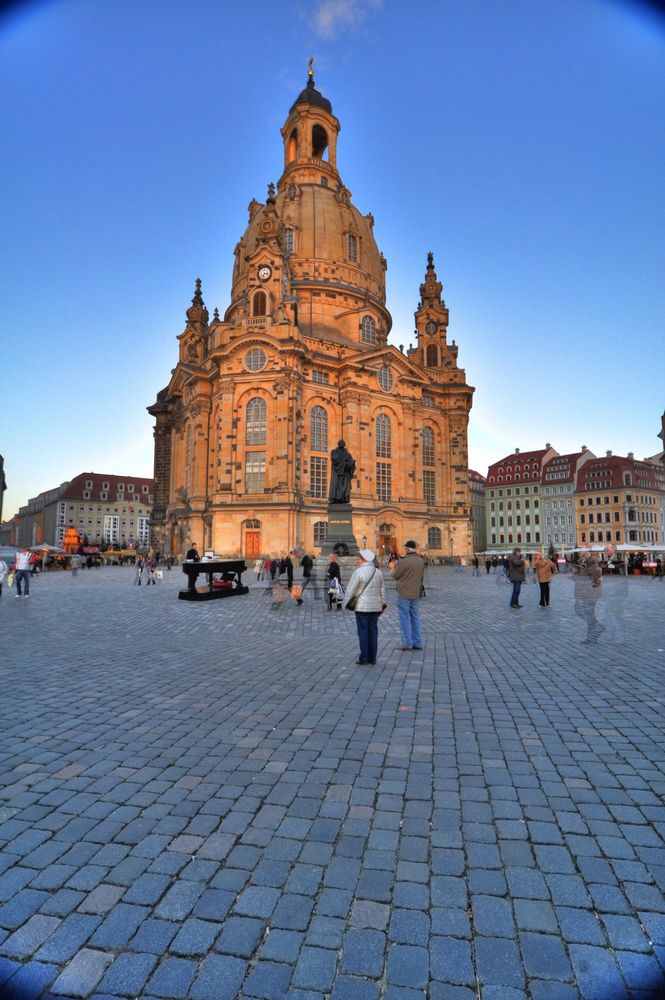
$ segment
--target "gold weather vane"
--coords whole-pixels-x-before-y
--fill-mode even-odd
[[[314,61],[314,57],[312,55],[309,59],[308,70],[308,77],[309,79],[313,79],[314,75],[313,66]]]

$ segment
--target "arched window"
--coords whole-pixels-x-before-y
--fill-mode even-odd
[[[438,366],[438,349],[435,344],[431,344],[427,346],[426,358],[426,362],[428,367],[434,367]]]
[[[267,312],[267,301],[266,292],[260,290],[255,293],[252,302],[252,316],[265,316]]]
[[[265,400],[259,397],[254,397],[248,401],[246,408],[246,444],[266,444],[267,409]]]
[[[297,156],[297,144],[298,138],[297,133],[297,129],[293,129],[293,130],[289,138],[288,147],[288,162],[292,162],[296,160]]]
[[[251,530],[258,530],[261,526],[261,522],[257,519],[249,519],[244,522],[245,528]]]
[[[327,452],[328,448],[327,437],[327,411],[322,407],[317,405],[312,409],[310,419],[310,446],[312,451],[323,452]]]
[[[356,262],[358,255],[358,242],[357,237],[353,234],[347,234],[347,257],[350,262]]]
[[[318,521],[314,523],[313,530],[314,545],[319,546],[323,544],[327,537],[328,524],[324,521]]]
[[[428,540],[427,544],[429,549],[440,549],[442,540],[441,529],[437,527],[430,527],[428,530]]]
[[[362,318],[361,325],[361,341],[366,343],[375,344],[377,343],[376,329],[376,322],[372,316],[367,315]]]
[[[293,254],[294,250],[294,230],[291,228],[286,228],[284,231],[284,247],[285,253],[289,255]]]
[[[328,137],[326,131],[320,124],[314,124],[312,131],[312,158],[324,160],[324,155],[328,146]]]
[[[423,457],[422,461],[424,466],[434,466],[434,433],[432,428],[426,426],[422,430],[421,434],[422,440],[422,453]]]
[[[377,416],[375,424],[376,448],[376,455],[379,457],[391,457],[391,422],[387,415],[380,413]]]

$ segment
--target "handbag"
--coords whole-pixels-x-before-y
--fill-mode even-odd
[[[7,576],[6,580],[7,584],[8,587],[12,587],[14,585],[15,579],[15,573],[12,571],[10,571]]]
[[[373,578],[376,572],[376,568],[375,566],[372,575],[366,582],[362,589],[359,593],[353,595],[349,600],[346,605],[346,610],[355,612],[358,599],[362,596],[362,594],[369,584]]]

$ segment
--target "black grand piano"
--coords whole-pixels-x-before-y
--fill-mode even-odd
[[[221,560],[215,561],[183,562],[182,569],[188,578],[188,589],[179,591],[179,600],[201,601],[240,595],[249,593],[249,588],[242,584],[242,574],[247,568],[244,560]],[[197,586],[197,579],[202,573],[206,578],[206,586]]]

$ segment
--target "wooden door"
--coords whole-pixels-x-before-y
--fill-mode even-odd
[[[260,547],[261,535],[260,530],[256,530],[252,529],[245,532],[245,558],[250,559],[255,559],[259,557],[260,553]]]

